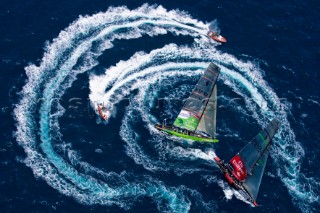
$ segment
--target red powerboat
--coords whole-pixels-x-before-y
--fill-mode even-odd
[[[208,36],[216,41],[223,43],[227,42],[226,38],[215,32],[211,31],[208,33]]]
[[[98,111],[101,117],[106,121],[108,120],[108,117],[107,112],[109,112],[105,109],[107,108],[102,105],[103,104],[98,104]]]

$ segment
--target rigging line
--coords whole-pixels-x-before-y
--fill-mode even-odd
[[[195,115],[192,115],[190,116],[199,117],[195,111],[193,109],[184,107],[184,109],[187,109],[185,110],[191,112]]]
[[[192,91],[192,93],[198,95],[198,96],[207,97],[199,93]],[[195,98],[194,97],[194,99],[195,99]]]
[[[212,80],[205,76],[203,76],[203,77],[212,82],[214,82]]]

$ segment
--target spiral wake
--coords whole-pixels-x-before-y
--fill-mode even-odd
[[[166,116],[174,116],[174,111],[168,106],[162,114],[151,112],[156,106],[157,99],[164,93],[170,98],[181,97],[187,95],[192,85],[183,82],[195,81],[211,61],[221,65],[221,77],[218,83],[222,85],[245,100],[245,104],[234,106],[236,111],[250,117],[262,126],[275,116],[282,122],[271,153],[275,166],[285,165],[285,169],[279,170],[277,174],[286,186],[293,199],[298,205],[307,206],[318,199],[314,188],[316,184],[312,178],[307,179],[299,173],[304,151],[299,142],[295,141],[295,135],[287,119],[287,103],[282,103],[267,83],[263,79],[261,71],[250,62],[243,62],[228,54],[217,51],[206,37],[207,25],[178,10],[168,11],[162,7],[144,5],[134,10],[130,10],[125,7],[111,7],[106,12],[80,18],[74,22],[49,44],[39,66],[33,65],[26,67],[28,81],[22,91],[22,98],[15,110],[17,125],[16,137],[19,143],[24,149],[27,156],[25,162],[32,170],[35,176],[42,178],[51,186],[63,194],[74,197],[78,201],[85,204],[117,205],[125,209],[129,208],[141,197],[151,197],[160,211],[181,212],[188,212],[192,205],[199,205],[209,210],[215,208],[215,201],[205,201],[199,191],[182,185],[172,186],[151,175],[140,175],[125,171],[119,174],[112,171],[106,172],[78,159],[71,154],[67,160],[54,150],[54,144],[59,138],[59,118],[64,116],[65,111],[58,101],[81,73],[89,72],[90,100],[93,110],[98,102],[108,103],[113,109],[113,116],[118,117],[116,108],[123,99],[129,97],[129,104],[125,109],[120,128],[119,135],[125,143],[125,154],[144,169],[155,173],[172,172],[179,176],[185,174],[198,173],[208,169],[193,167],[186,163],[191,160],[202,159],[212,167],[214,151],[211,147],[204,151],[200,148],[169,146],[167,141],[177,139],[165,137],[152,127]],[[144,36],[154,37],[168,33],[178,36],[191,36],[195,41],[187,46],[169,44],[149,52],[137,52],[125,61],[120,61],[114,66],[106,68],[104,75],[93,74],[92,69],[99,64],[98,57],[107,50],[115,48],[115,41],[138,39]],[[137,127],[139,121],[150,137],[145,142]],[[225,185],[215,181],[225,192],[228,199],[233,192]],[[227,104],[231,101],[232,96],[226,94],[220,99]],[[92,171],[104,175],[104,181],[91,175]],[[80,172],[74,164],[81,164],[83,168]],[[179,166],[175,166],[174,160],[179,161]],[[194,203],[192,197],[196,197],[198,203]],[[229,132],[221,127],[220,132]],[[170,93],[165,92],[166,88],[170,88]]]

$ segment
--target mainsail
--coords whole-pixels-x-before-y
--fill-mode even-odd
[[[230,160],[230,163],[235,170],[234,174],[239,180],[243,181],[243,186],[254,199],[256,199],[264,170],[269,153],[270,148],[272,139],[274,135],[278,128],[279,122],[277,119],[273,119],[265,128],[235,156]]]
[[[261,156],[257,162],[254,168],[251,173],[243,183],[244,188],[245,188],[252,197],[255,201],[256,200],[259,189],[261,182],[264,170],[266,165],[267,159],[269,155],[269,151],[271,144],[269,144],[266,149]]]
[[[209,66],[199,80],[188,99],[186,101],[182,109],[177,118],[174,122],[173,125],[177,127],[191,131],[196,131],[200,133],[205,133],[214,138],[216,130],[216,99],[217,94],[216,87],[216,83],[220,70],[218,66],[212,63],[211,62]]]

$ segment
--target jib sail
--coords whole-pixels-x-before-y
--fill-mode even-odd
[[[212,93],[206,106],[202,116],[196,130],[198,132],[203,132],[210,135],[211,137],[215,138],[216,134],[216,119],[217,99],[217,85],[215,85]]]
[[[198,131],[206,133],[212,136],[216,135],[215,134],[216,106],[216,82],[221,68],[211,62],[209,66],[199,80],[188,99],[186,101],[181,111],[178,116],[174,122],[174,126],[192,131]]]

